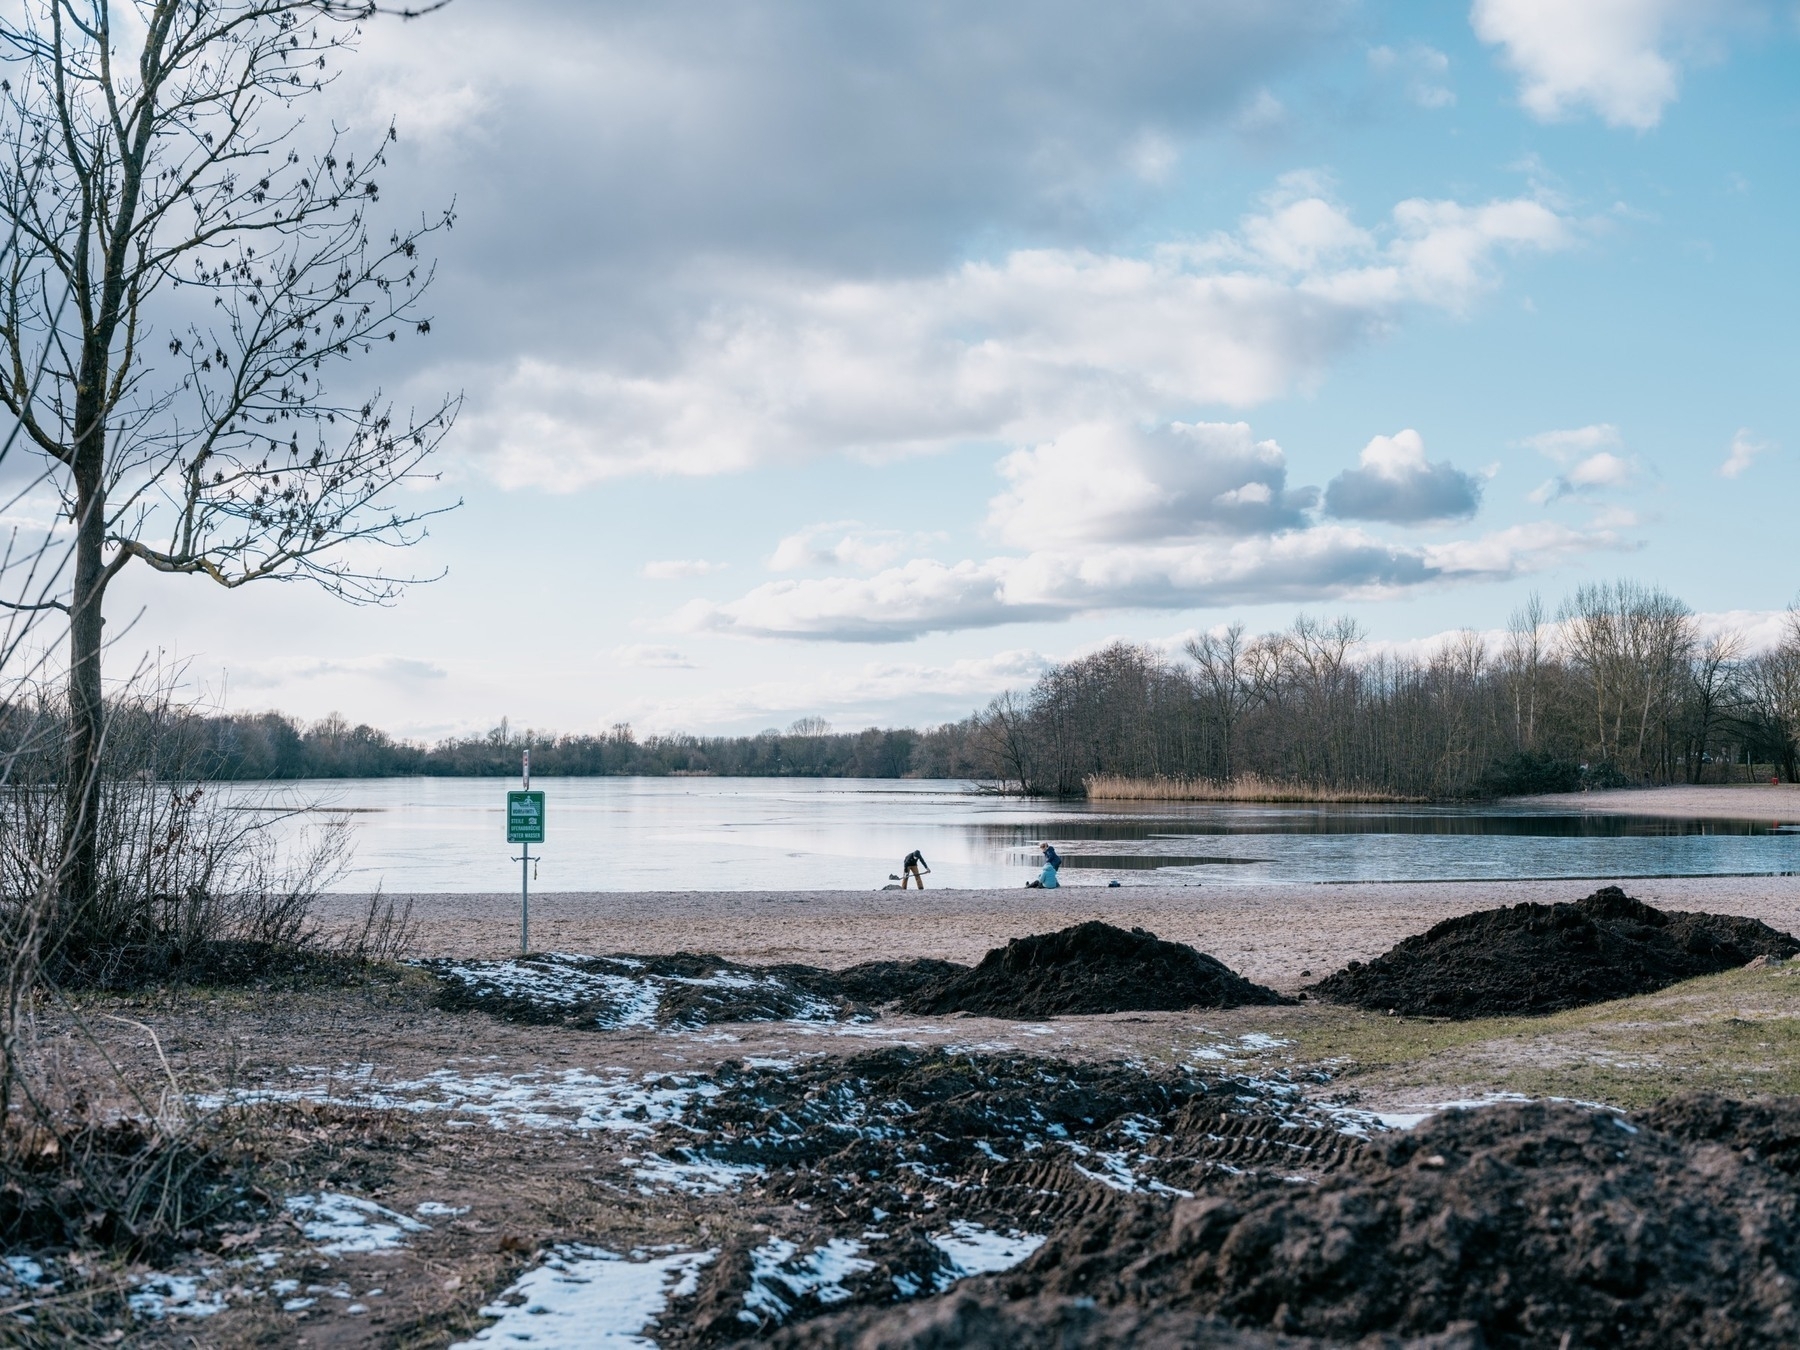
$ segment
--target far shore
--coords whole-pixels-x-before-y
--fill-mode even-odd
[[[929,957],[972,963],[1007,940],[1095,919],[1192,945],[1255,980],[1289,992],[1354,960],[1369,960],[1402,939],[1462,913],[1516,903],[1575,901],[1607,883],[1601,880],[1536,880],[1264,886],[1122,887],[1069,886],[1055,891],[997,890],[725,892],[610,892],[534,894],[531,901],[532,949],[589,954],[705,952],[757,965],[791,962],[838,968],[869,961]],[[519,896],[515,893],[396,896],[411,901],[418,934],[411,954],[428,957],[501,958],[519,950]],[[1800,876],[1653,878],[1621,882],[1630,894],[1659,907],[1745,915],[1800,933]],[[317,911],[329,930],[354,926],[366,911],[365,897],[328,896]]]
[[[1503,799],[1505,805],[1553,808],[1595,813],[1677,818],[1705,818],[1800,823],[1800,784],[1749,784],[1647,787],[1522,796]]]

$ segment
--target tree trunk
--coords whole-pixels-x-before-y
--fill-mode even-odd
[[[69,731],[64,799],[63,859],[59,895],[60,921],[53,930],[59,944],[79,935],[92,920],[99,885],[98,812],[105,711],[102,680],[103,619],[102,604],[107,577],[103,555],[106,521],[103,428],[97,396],[89,406],[78,408],[76,426],[86,429],[76,442],[72,479],[76,494],[76,534],[73,584],[70,604]],[[90,390],[98,387],[100,376],[83,382]]]

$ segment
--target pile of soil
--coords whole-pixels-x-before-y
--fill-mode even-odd
[[[1689,1143],[1714,1143],[1742,1152],[1748,1160],[1758,1161],[1791,1178],[1800,1180],[1800,1098],[1788,1097],[1752,1102],[1736,1100],[1708,1092],[1691,1092],[1667,1099],[1635,1118],[1651,1127]]]
[[[1378,1011],[1453,1018],[1544,1014],[1659,990],[1682,980],[1741,967],[1759,955],[1785,958],[1800,953],[1800,941],[1751,918],[1657,910],[1611,885],[1576,903],[1527,903],[1460,916],[1406,939],[1368,964],[1354,962],[1311,988],[1321,998]]]
[[[1029,1019],[1068,1015],[1286,1004],[1294,1001],[1247,980],[1216,959],[1183,944],[1164,941],[1139,927],[1127,930],[1094,920],[1056,932],[1011,940],[1005,947],[992,949],[974,969],[909,998],[904,1005],[910,1012],[938,1014],[960,1012],[1006,1018]]]
[[[1073,1348],[1117,1344],[1117,1327],[1134,1319],[1147,1326],[1146,1344],[1178,1344],[1184,1315],[1194,1343],[1249,1346],[1283,1341],[1207,1337],[1207,1318],[1259,1335],[1303,1338],[1304,1345],[1402,1345],[1522,1350],[1526,1347],[1774,1347],[1800,1343],[1800,1197],[1790,1179],[1744,1152],[1684,1139],[1601,1111],[1536,1103],[1445,1113],[1408,1133],[1387,1135],[1311,1185],[1256,1179],[1214,1185],[1207,1195],[1170,1204],[1124,1197],[1067,1225],[1018,1270],[968,1284],[926,1306],[824,1317],[790,1329],[775,1343],[792,1348],[948,1345],[931,1328],[984,1326],[983,1344],[1029,1344],[1033,1329],[1055,1328],[1052,1344]]]

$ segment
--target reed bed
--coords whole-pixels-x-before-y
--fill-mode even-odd
[[[1197,801],[1287,803],[1387,804],[1416,802],[1425,800],[1363,787],[1341,788],[1269,779],[1248,773],[1228,780],[1164,777],[1142,778],[1111,774],[1093,774],[1083,781],[1089,800],[1118,801]]]

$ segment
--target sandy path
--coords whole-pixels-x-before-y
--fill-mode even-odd
[[[1595,813],[1687,818],[1710,818],[1800,823],[1800,784],[1679,786],[1606,790],[1578,793],[1534,795],[1505,799],[1508,805],[1542,807]]]
[[[1070,887],[1054,892],[937,889],[924,892],[838,892],[562,893],[532,897],[533,948],[593,953],[703,951],[756,963],[795,961],[837,968],[868,960],[927,956],[970,962],[1010,938],[1097,919],[1192,944],[1257,981],[1288,989],[1357,959],[1369,959],[1405,937],[1458,914],[1509,903],[1579,899],[1599,884],[1580,880],[1252,887]],[[494,957],[517,951],[519,906],[517,895],[439,895],[413,895],[419,954]],[[1748,915],[1800,933],[1800,877],[1714,878],[1632,880],[1629,892],[1657,906]],[[331,897],[321,915],[333,927],[360,918],[360,899]]]

